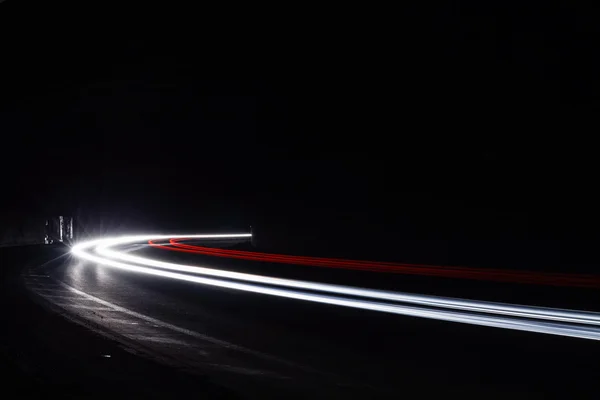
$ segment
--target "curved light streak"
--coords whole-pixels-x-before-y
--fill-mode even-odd
[[[79,244],[73,247],[72,253],[78,257],[112,267],[141,273],[208,285],[256,293],[363,309],[456,322],[599,340],[600,336],[600,313],[516,305],[401,293],[287,279],[172,263],[127,254],[115,250],[114,247],[140,241],[169,239],[175,237],[185,237],[180,235],[164,235],[154,236],[145,235],[100,239]],[[228,235],[185,235],[186,238],[202,239],[251,237],[249,233]],[[382,303],[381,300],[413,304],[412,306],[390,303]],[[351,296],[370,299],[366,300],[340,297],[335,295]],[[305,290],[323,292],[327,294],[316,294]],[[559,321],[559,323],[538,321],[539,320]],[[235,282],[217,278],[233,279]],[[422,306],[439,308],[433,310]],[[564,324],[564,322],[578,324],[582,325]]]
[[[166,250],[254,261],[301,265],[316,267],[338,268],[363,271],[446,277],[464,279],[485,280],[542,285],[582,287],[600,287],[600,276],[596,275],[582,274],[546,273],[530,271],[521,271],[449,266],[444,267],[429,265],[383,262],[375,261],[352,260],[333,258],[311,257],[225,249],[220,249],[181,243],[184,239],[171,239],[168,246],[148,241],[154,247],[161,248]]]

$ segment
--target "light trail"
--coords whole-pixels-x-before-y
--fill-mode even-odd
[[[579,287],[600,287],[600,277],[596,275],[579,274],[545,273],[530,271],[516,271],[493,269],[483,269],[463,267],[439,266],[370,261],[349,260],[343,259],[297,256],[213,248],[179,243],[185,239],[171,239],[168,246],[155,243],[151,239],[148,243],[154,247],[174,251],[246,260],[322,267],[366,271],[442,277],[464,279],[544,285]]]
[[[176,271],[245,281],[255,283],[288,287],[298,289],[308,290],[390,301],[404,302],[435,307],[453,308],[468,311],[484,312],[580,323],[591,323],[600,325],[600,314],[594,313],[578,312],[577,317],[574,316],[572,311],[530,306],[514,306],[491,302],[464,300],[434,296],[418,295],[329,284],[280,278],[187,265],[177,264],[135,256],[110,249],[119,243],[108,241],[97,246],[96,251],[101,255],[106,257],[136,264]]]
[[[213,286],[302,300],[377,311],[479,325],[600,340],[600,313],[515,305],[392,292],[277,278],[166,262],[135,256],[114,250],[114,247],[142,241],[170,239],[179,235],[164,235],[162,236],[136,236],[100,239],[79,244],[73,247],[72,252],[75,256],[104,265],[130,271]],[[233,235],[197,235],[184,237],[198,239],[250,237],[249,233]],[[412,304],[383,303],[382,300]],[[338,296],[340,295],[358,297],[359,299]],[[325,294],[313,294],[314,290]],[[559,322],[545,322],[546,320]]]

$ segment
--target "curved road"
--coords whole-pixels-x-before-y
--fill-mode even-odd
[[[25,280],[31,291],[47,300],[48,304],[75,321],[122,342],[131,350],[192,373],[208,376],[217,383],[233,389],[242,397],[353,398],[394,397],[416,393],[420,396],[454,394],[475,398],[512,396],[526,398],[559,393],[585,393],[599,381],[600,375],[594,363],[599,352],[597,341],[455,323],[267,295],[155,276],[107,266],[77,257],[69,257],[30,271]],[[167,263],[202,265],[209,268],[258,272],[282,268],[269,265],[264,261],[231,260],[205,255],[188,255],[152,248],[142,240],[116,248],[121,254],[147,257]],[[595,319],[598,314],[585,313],[580,321],[542,320],[547,324],[570,324],[571,329],[581,329],[596,335]],[[522,321],[537,323],[539,315],[530,315]],[[535,309],[547,317],[556,315]],[[316,296],[315,290],[302,292]],[[507,317],[506,312],[493,317]]]

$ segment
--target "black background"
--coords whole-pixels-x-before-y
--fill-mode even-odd
[[[471,5],[467,3],[427,7],[406,6],[397,11],[308,8],[300,10],[266,9],[223,11],[162,7],[153,18],[122,8],[12,1],[1,4],[4,34],[0,120],[4,191],[1,202],[5,214],[74,214],[92,231],[124,228],[165,231],[214,229],[245,230],[251,224],[265,247],[298,252],[352,253],[358,244],[368,250],[358,256],[396,258],[409,257],[382,251],[401,240],[442,241],[469,248],[460,243],[484,240],[507,251],[503,263],[524,255],[524,248],[538,248],[531,260],[542,254],[560,264],[581,256],[579,262],[595,269],[593,249],[597,236],[595,115],[598,92],[598,61],[594,51],[597,36],[590,11],[584,7]],[[462,257],[441,262],[499,264],[496,258],[484,255],[472,261]]]

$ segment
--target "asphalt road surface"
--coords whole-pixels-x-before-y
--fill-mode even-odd
[[[28,271],[25,276],[27,287],[51,307],[75,322],[120,341],[125,347],[141,356],[155,359],[185,373],[207,376],[216,383],[231,389],[241,397],[302,398],[396,398],[400,397],[459,396],[470,398],[519,398],[578,397],[595,395],[600,387],[600,369],[597,365],[600,348],[598,341],[592,340],[471,325],[305,301],[206,285],[115,268],[69,256]],[[195,254],[183,254],[152,248],[144,242],[122,249],[125,254],[153,255],[156,259],[243,272],[262,273],[280,271],[282,277],[317,279],[322,272],[260,261],[234,260]],[[330,281],[342,280],[377,287],[379,282],[392,282],[384,273],[376,281],[361,281],[363,276],[335,271],[336,276],[326,275]],[[431,286],[437,288],[449,283],[435,281]],[[392,285],[403,280],[397,276]],[[495,293],[503,293],[501,286]],[[586,299],[594,298],[588,293]]]

